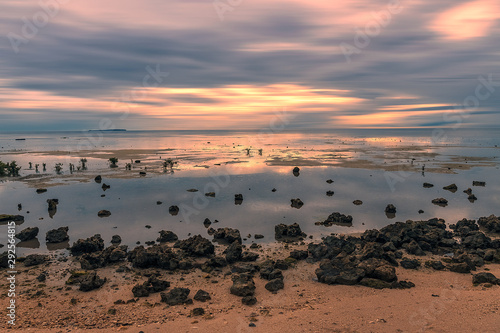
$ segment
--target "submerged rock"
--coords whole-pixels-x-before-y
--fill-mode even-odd
[[[241,244],[242,243],[242,239],[239,231],[240,230],[227,227],[223,228],[221,228],[217,229],[213,236],[214,241],[216,241],[223,244],[231,244],[236,241],[240,243]]]
[[[423,185],[424,188],[430,188],[434,187],[434,185],[430,183],[424,182]]]
[[[162,230],[160,231],[159,232],[160,236],[155,240],[158,242],[163,243],[170,242],[174,242],[178,240],[178,236],[174,233],[172,231],[168,231]]]
[[[9,221],[20,222],[15,224],[20,224],[24,222],[24,216],[18,215],[0,214],[0,223],[5,222],[11,222]]]
[[[178,215],[179,211],[180,211],[178,206],[177,206],[174,205],[169,207],[169,213],[173,216],[174,216]]]
[[[355,205],[361,205],[364,203],[360,200],[354,200],[353,203]]]
[[[299,209],[305,204],[298,198],[294,199],[291,199],[291,207]]]
[[[351,227],[353,218],[349,215],[345,215],[338,212],[333,212],[335,213],[330,214],[326,220],[322,222],[318,223],[320,224],[329,227],[333,225],[346,226]]]
[[[486,182],[482,181],[473,181],[473,184],[471,185],[475,186],[479,186],[484,187],[486,184]]]
[[[102,217],[109,217],[111,214],[111,212],[107,210],[101,210],[97,213],[98,217],[104,218]]]
[[[385,213],[395,214],[396,212],[396,207],[392,204],[388,204],[385,209]]]
[[[437,199],[433,199],[432,202],[433,204],[443,207],[447,206],[448,202],[448,200],[443,198],[435,198]]]
[[[445,190],[447,190],[453,193],[455,193],[458,189],[457,185],[455,184],[451,184],[442,188]]]
[[[80,255],[84,253],[90,253],[104,250],[104,242],[100,234],[97,234],[87,239],[78,239],[73,245],[70,250],[73,255]]]
[[[241,205],[243,201],[243,195],[241,194],[235,194],[235,205]]]

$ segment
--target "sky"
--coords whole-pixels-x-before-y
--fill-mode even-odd
[[[125,128],[131,130],[261,129],[286,118],[285,125],[292,129],[379,128],[433,128],[438,127],[471,128],[498,126],[500,120],[500,2],[496,0],[362,0],[343,1],[269,0],[84,0],[1,0],[0,12],[0,131],[78,130]]]

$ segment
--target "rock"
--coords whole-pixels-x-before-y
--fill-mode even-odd
[[[355,205],[361,205],[364,203],[360,200],[354,200],[353,203]]]
[[[196,235],[185,240],[177,241],[174,245],[175,248],[179,248],[183,250],[188,254],[195,256],[208,256],[214,254],[215,248],[213,244],[209,240],[205,238],[200,235]]]
[[[345,226],[351,227],[352,225],[352,220],[353,220],[352,216],[348,215],[347,216],[338,212],[333,212],[335,213],[330,214],[326,220],[320,223],[323,225],[327,227],[334,225]]]
[[[423,185],[424,188],[430,188],[434,187],[434,185],[430,183],[424,182]]]
[[[186,190],[189,192],[198,192],[198,189],[190,189]]]
[[[97,213],[98,217],[104,218],[102,217],[109,217],[111,214],[111,212],[107,210],[101,210]]]
[[[419,215],[420,214],[423,214],[424,212],[424,210],[420,210],[422,209],[418,210]]]
[[[128,260],[132,263],[133,267],[142,268],[149,268],[154,267],[161,268],[169,270],[174,270],[179,268],[179,258],[168,246],[164,245],[154,245],[148,248],[144,248],[143,246],[139,246],[130,251],[128,255]]]
[[[39,282],[45,282],[47,277],[48,276],[44,273],[42,273],[38,275],[36,279]]]
[[[161,280],[154,276],[150,276],[143,284],[138,284],[133,287],[132,291],[135,297],[147,297],[151,293],[155,293],[163,291],[170,287],[170,282],[163,280]]]
[[[265,285],[265,287],[266,289],[272,292],[275,292],[279,290],[284,288],[284,284],[282,279],[274,279],[270,281]]]
[[[112,244],[120,244],[122,240],[120,236],[118,235],[113,235],[111,241]]]
[[[319,282],[327,284],[336,284],[353,285],[358,284],[365,275],[365,271],[364,270],[353,265],[343,266],[338,263],[333,263],[329,261],[321,263],[319,267],[315,272]]]
[[[24,261],[24,265],[27,267],[38,265],[44,263],[49,260],[49,256],[37,254],[31,254],[27,256],[26,257]]]
[[[158,232],[160,233],[160,235],[157,239],[156,241],[162,243],[170,242],[174,242],[178,240],[178,236],[174,233],[172,231],[168,231],[162,230]]]
[[[188,288],[175,288],[173,289],[167,293],[161,293],[161,302],[164,302],[171,306],[183,304],[191,304],[192,300],[188,298],[190,291]]]
[[[255,265],[246,263],[236,263],[232,266],[231,271],[233,273],[247,273],[253,276],[254,273],[257,272],[257,271],[259,267]]]
[[[410,259],[404,258],[400,263],[401,266],[406,269],[416,269],[421,266],[420,262],[418,260],[414,259]]]
[[[95,177],[94,180],[96,183],[101,183],[102,179],[101,175],[99,175]]]
[[[448,265],[448,269],[453,272],[462,273],[469,273],[470,271],[470,267],[466,264],[468,263],[452,263]]]
[[[275,226],[275,239],[279,241],[288,242],[292,242],[300,240],[303,240],[307,235],[303,232],[301,231],[300,226],[296,223],[295,223],[291,225],[280,224]]]
[[[396,207],[392,204],[388,204],[385,209],[385,213],[394,214],[396,213]]]
[[[156,204],[158,205],[162,205],[163,202],[161,201],[157,201]]]
[[[48,207],[48,211],[50,218],[53,218],[57,211],[57,206],[59,202],[59,200],[57,199],[47,199]]]
[[[178,206],[177,206],[174,205],[169,207],[169,213],[173,216],[174,216],[178,215],[179,211],[180,211]]]
[[[457,185],[456,184],[453,184],[443,187],[444,190],[447,190],[453,193],[455,193],[458,189]]]
[[[47,192],[47,189],[43,188],[38,188],[40,189],[36,189],[36,193],[39,194]]]
[[[20,222],[15,224],[20,224],[24,222],[24,216],[18,215],[0,214],[0,222],[11,222],[9,221]]]
[[[191,315],[194,316],[200,316],[205,314],[205,310],[202,308],[195,308],[191,310]]]
[[[440,261],[434,261],[430,260],[432,261],[426,261],[425,266],[431,268],[433,268],[435,270],[441,270],[445,269],[445,268],[444,264]]]
[[[479,284],[488,283],[500,285],[500,279],[496,278],[496,276],[491,273],[487,272],[482,272],[477,274],[473,274],[473,277],[472,281],[474,285]]]
[[[65,227],[59,227],[61,228],[51,230],[46,233],[46,242],[49,243],[60,243],[69,240],[69,237],[67,233],[69,229],[67,226]]]
[[[21,240],[22,241],[28,241],[36,238],[39,232],[39,228],[37,227],[28,227],[15,235],[15,237]]]
[[[226,261],[231,264],[242,259],[242,248],[241,244],[237,241],[234,241],[226,250]]]
[[[8,268],[9,266],[9,255],[7,251],[6,251],[0,254],[0,268]]]
[[[463,192],[469,195],[473,194],[472,193],[472,190],[473,189],[469,188],[463,191]]]
[[[80,281],[80,286],[79,290],[82,291],[86,292],[100,288],[106,281],[106,278],[103,279],[98,276],[97,273],[93,272],[83,276]]]
[[[230,288],[230,293],[239,296],[253,296],[255,292],[255,285],[253,279],[251,275],[247,273],[243,273],[241,274],[232,276],[233,285]]]
[[[203,223],[204,227],[207,228],[212,224],[211,220],[207,218],[206,217]]]
[[[485,249],[490,248],[492,244],[492,240],[480,231],[472,231],[468,236],[464,237],[462,235],[462,245],[467,248],[476,249]]]
[[[193,298],[198,301],[205,302],[212,299],[209,293],[201,289],[197,291],[197,292]]]
[[[102,191],[105,191],[111,187],[111,186],[104,183],[103,184],[101,188],[104,190]]]
[[[238,229],[236,229],[225,227],[226,228],[221,228],[217,229],[217,230],[213,236],[214,241],[216,241],[223,244],[231,244],[235,242],[236,241],[240,243],[241,244],[242,243],[242,239],[240,233]]]
[[[259,257],[259,254],[251,252],[245,251],[244,251],[241,256],[241,261],[250,262],[256,261]]]
[[[300,168],[298,167],[294,167],[293,172],[292,170],[293,174],[299,174],[300,170]]]
[[[424,256],[425,254],[425,253],[421,248],[417,242],[413,239],[408,243],[403,244],[403,248],[410,254],[421,256]]]
[[[334,181],[331,179],[329,179],[326,181],[328,184],[332,184]]]
[[[478,224],[489,232],[494,233],[500,233],[500,218],[495,216],[496,215],[491,215],[488,217],[480,217],[478,220]]]
[[[443,207],[447,206],[448,202],[449,201],[443,198],[435,198],[437,199],[433,199],[432,202],[433,204]]]
[[[145,176],[147,173],[144,171],[140,171],[139,174],[141,176]]]
[[[307,259],[308,255],[308,251],[302,250],[294,250],[290,252],[290,257],[296,260],[303,260]]]
[[[242,298],[242,304],[250,306],[255,305],[257,303],[257,299],[253,296],[246,296]]]
[[[392,283],[376,279],[370,278],[364,278],[358,283],[361,285],[372,288],[377,289],[381,289],[392,288]]]
[[[264,236],[260,234],[255,234],[254,237],[256,239],[260,239],[264,238]]]
[[[205,196],[211,197],[215,197],[216,193],[215,195],[215,192],[207,192],[209,193],[205,193]]]
[[[80,255],[84,253],[90,253],[98,251],[102,251],[104,248],[104,242],[100,235],[101,234],[97,234],[87,239],[81,239],[77,240],[70,249],[71,253],[74,255]]]
[[[275,188],[274,188],[270,191],[275,192],[278,190]]]
[[[243,200],[243,195],[241,194],[235,194],[235,205],[241,205]]]
[[[294,199],[291,199],[291,207],[299,209],[305,204],[298,198]]]
[[[473,194],[472,194],[468,196],[468,200],[473,203],[477,200],[478,200],[477,197]]]
[[[486,182],[482,181],[473,181],[473,184],[471,185],[476,186],[480,186],[484,187],[486,184]]]
[[[329,196],[333,196],[334,195],[334,191],[329,190],[329,191],[326,192],[326,195]]]

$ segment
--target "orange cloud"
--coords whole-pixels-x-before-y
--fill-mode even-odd
[[[435,20],[431,23],[430,28],[447,39],[454,40],[460,40],[487,36],[494,25],[496,20],[500,18],[500,2],[497,0],[476,0],[452,8],[438,15]]]

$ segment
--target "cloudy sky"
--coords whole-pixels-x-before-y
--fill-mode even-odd
[[[294,0],[106,0],[2,0],[0,7],[0,131],[25,130],[73,130],[102,128],[153,129],[239,129],[262,128],[283,111],[292,116],[290,128],[402,127],[492,126],[500,124],[500,2],[496,0],[382,0],[318,1]]]

